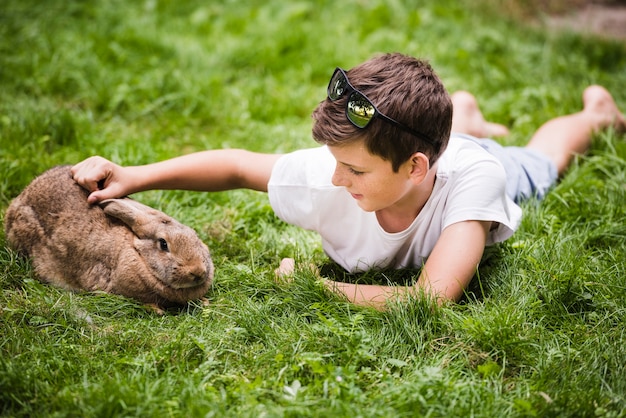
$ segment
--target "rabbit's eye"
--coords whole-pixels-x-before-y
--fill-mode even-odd
[[[160,248],[163,251],[169,252],[169,249],[168,244],[166,240],[162,238],[159,238],[158,240]]]

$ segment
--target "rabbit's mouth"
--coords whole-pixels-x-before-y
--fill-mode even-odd
[[[182,277],[174,275],[171,279],[167,285],[172,288],[178,290],[195,288],[204,287],[211,284],[212,280],[212,268],[206,270],[202,270],[195,272],[190,272],[186,275]]]
[[[212,285],[214,272],[214,267],[210,258],[199,263],[191,263],[179,264],[174,267],[168,272],[161,272],[157,278],[164,286],[176,291],[190,291],[206,290]]]
[[[170,284],[170,287],[177,289],[186,289],[204,286],[208,280],[208,275],[204,277],[196,277],[192,280],[177,281]]]

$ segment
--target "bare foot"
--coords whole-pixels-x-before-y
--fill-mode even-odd
[[[485,122],[484,136],[488,138],[496,137],[500,137],[507,136],[509,132],[508,128],[504,125],[491,122]]]
[[[465,133],[480,138],[487,138],[500,137],[508,135],[509,131],[507,127],[503,125],[486,121],[481,112],[476,99],[471,93],[464,91],[458,91],[451,95],[453,106],[453,112],[452,131],[455,132]]]
[[[586,88],[583,93],[583,103],[584,107],[583,112],[592,116],[595,124],[594,129],[598,130],[610,127],[613,127],[618,133],[622,133],[626,132],[626,119],[617,106],[612,96],[604,87],[597,85],[593,85]]]

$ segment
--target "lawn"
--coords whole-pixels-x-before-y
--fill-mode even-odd
[[[384,312],[354,306],[328,292],[309,268],[298,268],[292,282],[276,282],[274,270],[283,257],[294,257],[300,265],[317,264],[328,276],[344,278],[323,254],[318,236],[285,224],[275,218],[265,194],[243,190],[214,193],[151,191],[133,196],[193,227],[211,249],[216,267],[215,286],[202,301],[159,315],[137,302],[113,295],[71,293],[37,282],[29,262],[7,248],[3,230],[0,234],[0,416],[282,417],[321,416],[354,417],[509,417],[545,416],[626,417],[626,141],[611,131],[596,137],[590,155],[580,158],[543,203],[526,202],[521,228],[505,243],[489,248],[467,295],[460,303],[437,307],[420,298],[392,305]],[[534,28],[498,11],[498,1],[406,0],[282,1],[118,0],[3,0],[0,5],[0,219],[9,203],[38,173],[57,164],[73,164],[97,153],[123,165],[147,163],[205,149],[241,147],[262,152],[285,152],[312,146],[310,112],[324,98],[327,81],[336,65],[347,69],[378,53],[397,51],[429,59],[450,91],[470,89],[479,99],[486,116],[513,129],[505,143],[520,146],[545,119],[580,110],[582,89],[593,82],[607,86],[622,109],[626,109],[626,44]],[[413,270],[345,278],[386,282],[415,280]]]

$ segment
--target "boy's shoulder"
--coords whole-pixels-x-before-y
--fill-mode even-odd
[[[507,181],[505,168],[497,158],[480,145],[482,140],[466,135],[452,135],[447,148],[437,162],[437,181],[444,195],[451,193],[456,194],[460,189],[469,190],[478,195],[489,193],[493,189],[505,191]]]
[[[483,140],[469,135],[453,133],[445,150],[439,160],[439,166],[447,167],[447,170],[460,170],[471,167],[478,168],[483,165],[488,166],[494,164],[501,165],[498,159],[480,144]]]
[[[335,165],[335,159],[326,146],[321,146],[312,148],[300,149],[283,155],[275,162],[269,182],[269,185],[289,183],[293,185],[300,185],[307,184],[311,186],[318,186],[323,187],[330,184]]]

